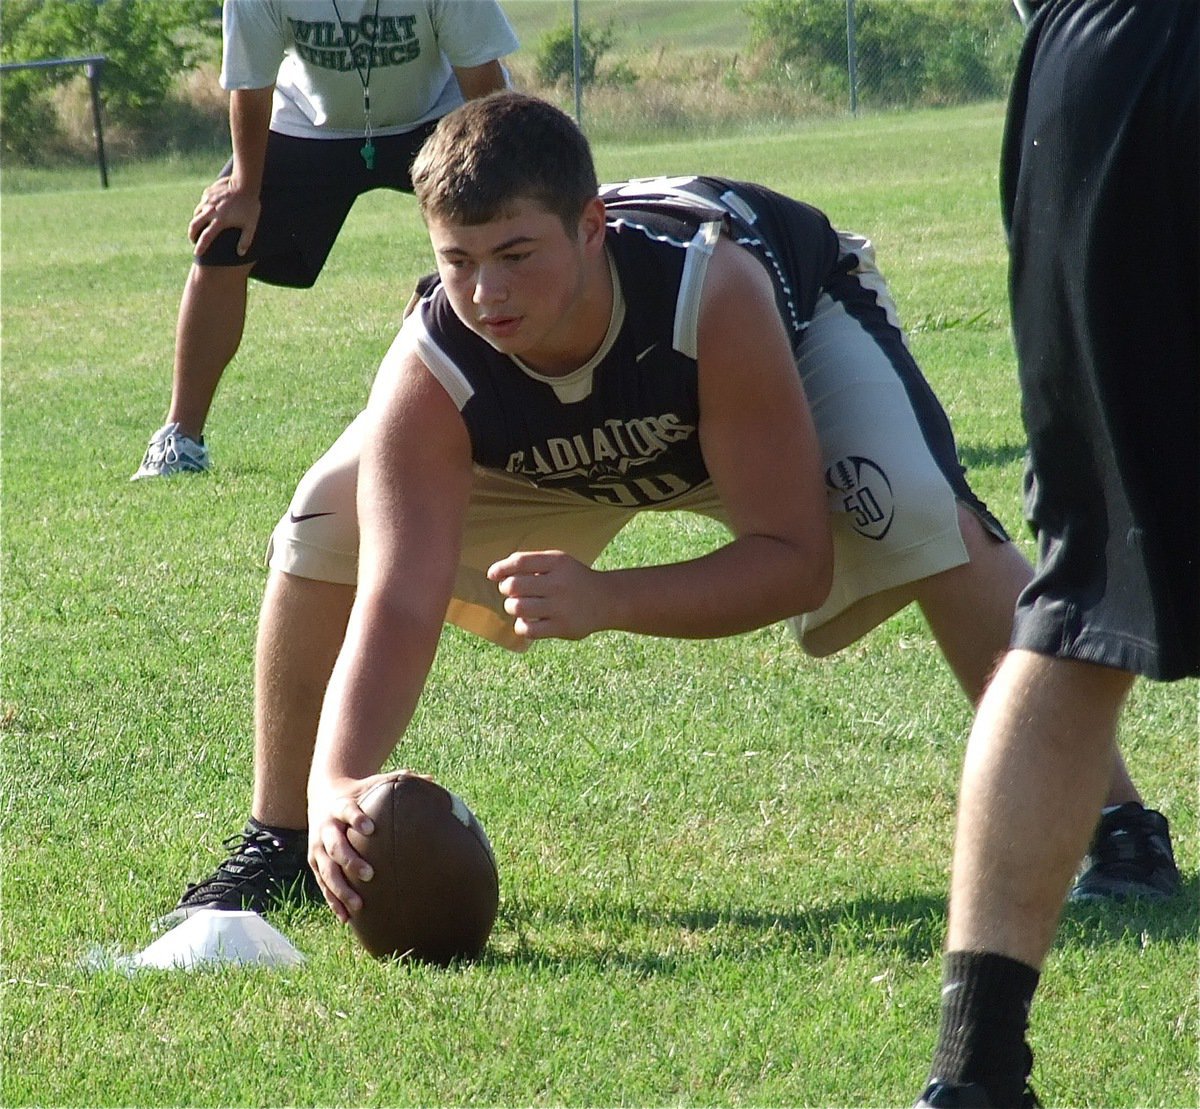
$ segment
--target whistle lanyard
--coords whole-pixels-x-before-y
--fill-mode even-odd
[[[370,79],[373,67],[374,49],[378,32],[378,20],[380,0],[375,0],[374,16],[365,72],[356,59],[354,48],[347,42],[351,61],[359,77],[363,92],[364,128],[365,143],[359,151],[368,171],[375,168],[375,148],[372,135],[370,100]],[[332,0],[334,11],[344,38],[346,25],[342,19],[336,0]]]

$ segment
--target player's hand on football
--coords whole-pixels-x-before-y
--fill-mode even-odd
[[[370,865],[352,849],[346,834],[347,828],[352,827],[364,836],[374,832],[374,822],[360,809],[358,801],[385,775],[375,775],[365,779],[344,779],[326,782],[318,789],[310,782],[309,795],[309,837],[308,860],[330,908],[342,923],[346,923],[362,906],[362,899],[347,880],[347,872],[351,870],[358,881],[367,882],[373,877]]]
[[[578,640],[603,627],[603,575],[562,551],[517,552],[493,564],[487,574],[504,598],[504,611],[514,618],[514,629],[518,635],[531,640],[550,638]]]
[[[202,256],[219,234],[229,228],[241,228],[241,233],[236,252],[242,256],[249,248],[254,238],[261,209],[258,197],[239,190],[229,177],[219,179],[205,189],[188,226],[189,239],[195,244],[195,253]]]

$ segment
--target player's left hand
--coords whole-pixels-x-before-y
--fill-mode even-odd
[[[487,574],[504,598],[504,609],[514,620],[514,632],[529,640],[552,638],[579,640],[605,626],[602,618],[604,595],[602,584],[603,575],[562,551],[517,552],[492,564]]]

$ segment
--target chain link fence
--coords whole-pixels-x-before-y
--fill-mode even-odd
[[[1023,31],[1013,0],[706,0],[702,3],[674,0],[654,4],[632,0],[541,0],[537,7],[522,0],[509,0],[523,42],[519,74],[535,92],[554,91],[588,123],[614,123],[622,101],[633,106],[632,126],[671,128],[687,134],[755,121],[781,122],[812,115],[874,112],[1000,100],[1006,95]]]
[[[759,0],[746,6],[754,41],[765,50],[779,69],[810,87],[820,98],[845,105],[853,115],[862,110],[946,105],[1001,98],[1006,92],[1023,32],[1017,9],[1006,0]]]
[[[521,39],[521,48],[507,60],[518,88],[551,98],[578,117],[592,139],[631,141],[721,136],[810,118],[1001,100],[1005,96],[1023,33],[1014,0],[501,0]],[[219,37],[212,0],[139,0],[120,6],[63,0],[0,1],[0,60],[10,64],[73,54],[106,29],[108,36],[95,52],[109,54],[103,85],[106,139],[120,160],[177,150],[224,149],[229,139],[225,96],[218,87]],[[6,73],[0,84],[0,142],[8,159],[40,166],[93,158],[94,128],[83,81],[61,86],[32,71]],[[170,46],[152,75],[138,60],[127,28],[75,23],[119,15],[148,25]]]

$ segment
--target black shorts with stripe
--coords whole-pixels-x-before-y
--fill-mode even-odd
[[[1037,574],[1019,601],[1013,645],[1045,654],[1099,663],[1164,681],[1200,673],[1200,32],[1197,0],[1050,0],[1032,21],[1013,85],[1001,169],[1004,216],[1010,235],[1012,312],[1029,448],[1025,506],[1040,545]]]

